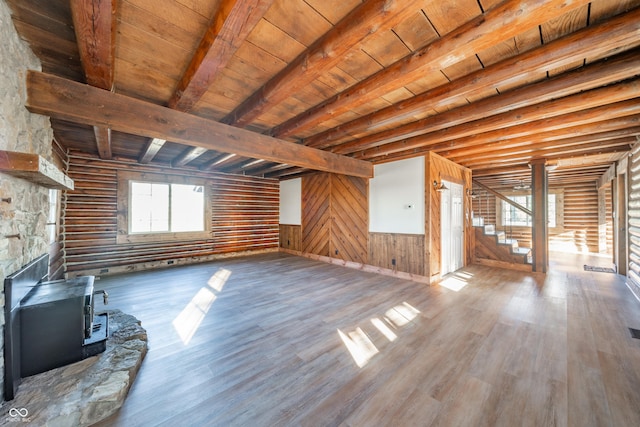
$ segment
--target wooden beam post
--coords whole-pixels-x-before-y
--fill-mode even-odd
[[[75,32],[80,56],[87,83],[93,86],[109,91],[113,90],[114,80],[115,57],[116,19],[117,0],[71,0],[70,5]],[[103,159],[111,159],[112,155],[111,146],[111,130],[105,127],[95,126],[94,131],[99,156]]]
[[[30,70],[27,74],[27,107],[31,112],[48,115],[55,118],[93,126],[105,126],[121,132],[167,140],[191,146],[294,165],[315,170],[368,178],[373,177],[373,165],[369,162],[355,159],[285,141],[228,125],[93,87],[48,74]]]
[[[532,236],[533,265],[532,268],[534,272],[546,273],[548,268],[548,215],[547,211],[548,199],[548,178],[545,159],[538,159],[530,161],[531,171],[533,219]]]

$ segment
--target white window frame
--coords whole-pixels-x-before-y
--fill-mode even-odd
[[[122,171],[118,171],[117,219],[117,233],[116,242],[119,244],[153,242],[170,241],[200,240],[211,238],[211,213],[209,188],[205,179],[176,175]],[[130,186],[132,181],[137,182],[144,182],[160,184],[176,184],[198,186],[202,186],[203,190],[204,203],[203,220],[204,230],[200,231],[168,232],[130,232],[129,215],[131,204]]]
[[[560,232],[564,229],[564,193],[562,189],[554,189],[549,191],[549,195],[555,195],[556,200],[556,204],[555,227],[549,227],[549,231]],[[515,230],[524,230],[531,229],[531,225],[510,225],[504,223],[503,212],[502,207],[506,202],[496,197],[496,222],[499,227],[509,227]],[[531,196],[530,192],[514,191],[512,192],[507,192],[503,193],[505,197],[518,196]]]

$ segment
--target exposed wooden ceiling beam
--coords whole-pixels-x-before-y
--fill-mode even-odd
[[[181,111],[190,111],[206,92],[219,73],[224,68],[240,46],[269,8],[274,0],[222,0],[220,5],[191,60],[176,89],[168,103],[168,107]]]
[[[192,147],[185,150],[177,157],[171,162],[171,167],[179,167],[183,166],[187,164],[196,158],[208,151],[206,148],[198,147]]]
[[[472,169],[484,165],[509,163],[507,164],[518,163],[535,158],[557,159],[564,158],[578,157],[593,153],[617,151],[628,151],[630,147],[635,139],[634,137],[627,137],[617,139],[587,143],[571,144],[561,145],[545,143],[546,144],[536,144],[522,150],[515,150],[508,153],[502,152],[484,156],[477,156],[458,158],[452,161]]]
[[[518,165],[523,162],[527,163],[536,158],[543,158],[550,161],[573,158],[578,159],[584,157],[618,154],[624,153],[630,151],[631,145],[625,144],[602,148],[596,147],[590,148],[570,156],[566,153],[543,152],[539,157],[526,157],[507,159],[491,162],[492,161],[470,164],[461,163],[462,165],[471,169],[474,171],[484,168],[503,166]]]
[[[530,136],[492,143],[457,148],[439,152],[437,153],[456,163],[459,160],[473,158],[481,158],[487,156],[498,156],[512,152],[515,154],[542,147],[559,147],[592,143],[596,143],[623,138],[629,138],[640,133],[640,127],[636,127],[602,132],[585,134],[578,136],[570,137],[562,134],[549,137],[547,133],[541,133],[532,138]]]
[[[101,159],[112,159],[111,142],[111,129],[104,127],[94,126],[93,128],[99,155]]]
[[[436,143],[417,147],[408,146],[406,150],[395,153],[366,158],[373,163],[379,163],[402,159],[423,154],[429,151],[433,151],[445,157],[451,155],[452,151],[464,149],[473,150],[478,153],[498,149],[504,145],[529,143],[533,140],[540,142],[544,141],[559,140],[566,138],[581,137],[594,133],[617,131],[627,128],[637,128],[640,124],[640,115],[633,115],[580,125],[572,125],[568,123],[565,128],[561,126],[552,130],[545,131],[542,129],[538,132],[527,132],[523,135],[519,136],[510,135],[502,129],[453,140],[445,138]],[[519,135],[517,126],[514,134]],[[520,125],[528,127],[531,125]]]
[[[237,156],[234,154],[222,153],[218,155],[217,155],[200,167],[200,170],[208,170],[213,169],[217,166],[223,164],[228,161],[232,158]]]
[[[570,64],[585,57],[601,57],[614,49],[640,43],[640,7],[632,11],[591,27],[588,27],[516,56],[509,58],[411,98],[304,139],[304,144],[317,148],[325,148],[344,140],[350,134],[363,131],[375,131],[395,122],[403,121],[412,117],[427,108],[437,109],[444,108],[456,98],[494,88],[542,69],[553,69]]]
[[[221,122],[238,126],[243,126],[248,124],[268,109],[288,98],[342,61],[349,50],[372,34],[379,33],[392,28],[416,12],[410,5],[411,1],[405,0],[370,0],[363,3],[352,11],[331,29],[299,55],[280,72],[260,88],[224,118]]]
[[[275,128],[270,134],[280,137],[291,135],[295,132],[308,129],[333,117],[339,116],[358,106],[368,103],[419,78],[426,73],[440,70],[453,65],[464,59],[513,37],[529,29],[560,16],[575,8],[589,3],[588,0],[506,0],[464,24],[432,43],[427,45],[389,66]]]
[[[151,138],[147,143],[142,153],[139,158],[138,162],[142,164],[146,164],[150,162],[160,150],[164,145],[167,141],[165,139],[157,138]]]
[[[29,71],[27,75],[27,107],[30,111],[73,122],[95,126],[106,126],[122,132],[168,140],[194,147],[198,147],[250,157],[285,163],[316,170],[369,178],[373,176],[373,168],[371,163],[288,142],[160,106],[118,94],[109,92],[41,72]]]
[[[116,20],[115,16],[117,5],[117,0],[71,0],[70,4],[75,32],[82,65],[87,83],[98,88],[112,91],[114,82],[115,54]],[[98,152],[101,158],[108,159],[112,158],[111,145],[111,130],[107,128],[94,127],[94,131]]]
[[[498,95],[433,116],[404,125],[392,130],[384,131],[336,146],[331,151],[340,154],[347,154],[438,131],[446,131],[450,139],[481,133],[493,129],[508,127],[542,119],[576,112],[637,97],[640,92],[640,79],[603,87],[599,86],[636,75],[640,65],[640,52],[625,55],[622,61],[613,61],[610,70],[606,62],[560,76],[548,81],[536,83],[526,87]],[[568,92],[574,94],[565,96]]]
[[[640,80],[633,81],[590,91],[520,109],[457,126],[450,129],[441,130],[409,138],[353,153],[354,158],[368,159],[382,155],[386,155],[460,138],[482,135],[480,132],[503,135],[499,139],[506,139],[535,134],[565,127],[598,122],[618,117],[630,116],[640,113],[640,104],[626,90],[635,91],[636,97],[640,88]],[[611,96],[611,104],[598,106],[578,111],[574,111],[571,106],[573,102],[583,102],[587,105],[599,104],[599,101],[591,96],[600,95]],[[577,104],[572,107],[582,108],[581,104]],[[629,99],[633,99],[615,102],[619,99]],[[566,110],[559,109],[559,105],[563,106]],[[546,107],[551,109],[545,112]]]

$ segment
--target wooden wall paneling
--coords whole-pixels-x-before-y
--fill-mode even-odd
[[[368,259],[368,179],[332,174],[330,187],[331,191],[331,207],[330,248],[331,256],[345,260],[366,264]]]
[[[251,251],[276,250],[278,245],[279,186],[277,180],[164,168],[125,162],[104,160],[79,153],[71,153],[69,161],[69,175],[77,178],[75,191],[67,191],[63,198],[61,224],[61,241],[63,248],[67,275],[90,274],[103,274],[115,271],[123,271],[208,260],[218,256]],[[205,177],[210,187],[211,221],[212,238],[207,239],[185,240],[167,240],[149,243],[135,243],[117,244],[117,171],[123,169],[134,171]]]
[[[301,226],[299,225],[279,224],[279,247],[287,249],[298,252],[302,251],[301,236]]]
[[[331,256],[330,251],[330,176],[326,173],[317,173],[304,176],[302,180],[302,251],[308,253],[325,256]]]
[[[421,276],[425,276],[425,235],[420,235],[389,233],[369,233],[369,264],[375,266],[384,268],[390,270],[409,273]],[[394,258],[396,261],[396,265],[391,264]]]
[[[458,183],[463,185],[464,202],[463,211],[465,216],[463,236],[464,240],[463,246],[465,251],[463,258],[466,264],[470,263],[473,258],[473,247],[474,237],[470,237],[474,229],[470,219],[470,209],[471,199],[466,190],[471,188],[471,170],[450,161],[430,151],[426,156],[425,168],[426,182],[425,189],[426,193],[425,197],[426,243],[427,248],[426,255],[425,274],[433,280],[438,280],[441,269],[441,252],[440,193],[436,191],[433,185],[434,181],[439,182],[445,180]]]

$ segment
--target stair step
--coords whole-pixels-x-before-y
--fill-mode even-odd
[[[520,247],[518,247],[513,249],[513,253],[515,253],[525,255],[529,255],[529,254],[531,250],[530,248]]]
[[[495,226],[494,224],[485,224],[484,226],[484,230],[485,234],[495,234],[496,231]]]

